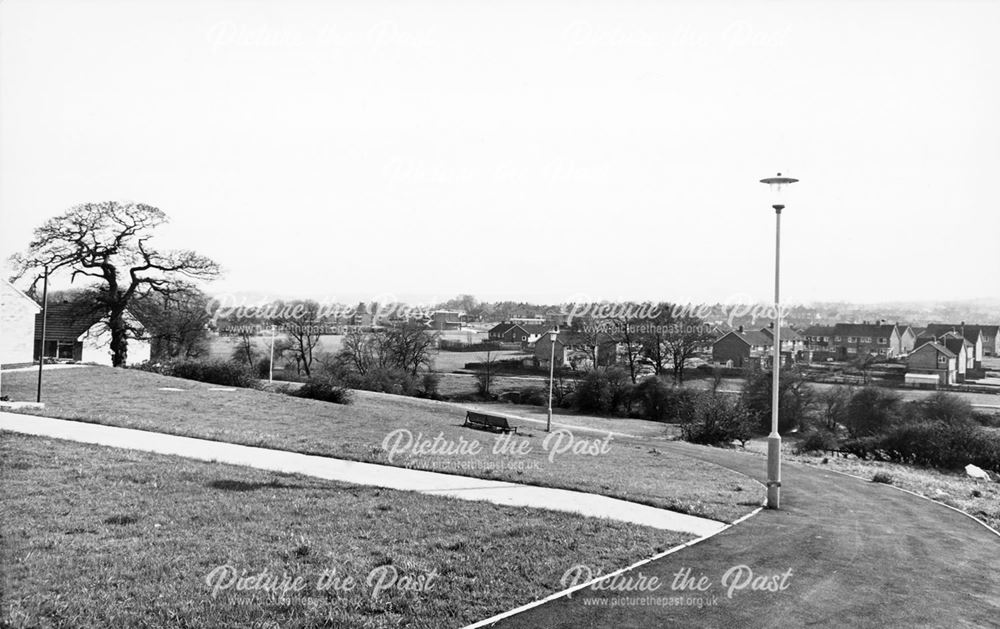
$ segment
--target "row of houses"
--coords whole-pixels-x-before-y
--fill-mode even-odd
[[[935,378],[941,384],[963,383],[967,378],[981,378],[984,374],[982,363],[984,356],[1000,356],[1000,326],[936,323],[922,328],[879,321],[856,323],[840,323],[830,326],[812,326],[803,331],[782,328],[780,353],[785,364],[796,362],[848,361],[870,357],[878,359],[905,359],[908,374],[914,374],[912,382],[927,382]],[[715,364],[739,368],[770,365],[773,357],[773,335],[769,327],[753,330],[739,329],[721,332],[712,347],[712,359]]]

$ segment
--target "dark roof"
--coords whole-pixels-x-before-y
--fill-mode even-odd
[[[929,346],[936,351],[950,358],[955,358],[958,356],[956,354],[946,347],[939,344],[935,342],[928,342],[921,345],[914,350],[914,353],[921,350],[925,347]]]
[[[773,338],[770,334],[755,330],[741,332],[734,331],[727,333],[715,341],[717,343],[723,339],[731,335],[738,338],[751,346],[773,346]]]
[[[502,334],[515,325],[511,322],[502,322],[490,328],[489,333],[498,333]]]
[[[834,326],[818,326],[811,326],[805,329],[801,334],[804,336],[832,336],[834,333]]]
[[[936,336],[940,336],[949,332],[954,331],[963,334],[967,340],[974,343],[980,332],[985,336],[996,336],[1000,326],[975,325],[969,324],[954,324],[932,323],[927,326],[926,333]]]
[[[543,334],[547,332],[552,331],[553,327],[551,324],[518,324],[521,328],[530,334]]]
[[[96,313],[84,306],[68,302],[62,303],[48,303],[46,313],[46,340],[65,341],[75,341],[101,319],[101,313]],[[35,315],[35,339],[41,339],[42,313]]]
[[[896,328],[895,324],[863,323],[837,323],[834,327],[834,335],[841,336],[883,337],[890,337],[894,328]]]
[[[801,334],[793,328],[782,326],[780,333],[781,338],[783,341],[796,340],[800,340],[803,338]],[[760,331],[765,333],[770,337],[772,334],[772,330],[769,326],[760,329]]]
[[[942,344],[957,356],[968,343],[966,339],[959,337],[944,337],[940,344]]]

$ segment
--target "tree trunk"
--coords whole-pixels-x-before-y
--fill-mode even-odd
[[[110,315],[109,322],[109,326],[111,333],[111,340],[110,347],[112,355],[112,365],[115,367],[124,367],[127,359],[127,329],[125,324],[123,311],[113,311]]]

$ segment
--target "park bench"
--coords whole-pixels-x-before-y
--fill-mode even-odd
[[[486,414],[472,411],[468,411],[463,426],[468,426],[474,428],[496,432],[508,433],[512,431],[517,435],[517,427],[510,425],[505,417]]]

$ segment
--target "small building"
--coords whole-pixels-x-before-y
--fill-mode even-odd
[[[907,373],[926,374],[937,376],[938,383],[942,385],[953,384],[957,383],[958,365],[958,358],[956,354],[940,343],[934,342],[925,342],[909,354],[906,360],[907,368]]]
[[[66,302],[48,304],[45,315],[45,337],[44,358],[70,362],[85,362],[111,366],[112,362],[110,347],[111,333],[101,313],[90,311],[73,303]],[[138,331],[137,338],[128,338],[127,364],[134,364],[150,360],[151,351],[150,343],[145,334],[142,326],[134,316],[126,311],[125,318],[130,329]],[[42,315],[41,311],[35,316],[34,333],[34,358],[36,361],[41,353]]]
[[[35,317],[41,310],[40,306],[31,298],[7,281],[0,278],[0,364],[9,364],[31,363],[33,359],[33,336]]]
[[[466,315],[464,311],[443,310],[439,310],[431,313],[427,323],[430,328],[437,331],[451,331],[460,330],[463,326],[466,320]]]
[[[714,363],[723,366],[733,368],[763,367],[771,365],[771,353],[773,349],[773,337],[769,334],[757,330],[745,331],[741,327],[736,330],[726,333],[712,344],[712,359]]]

